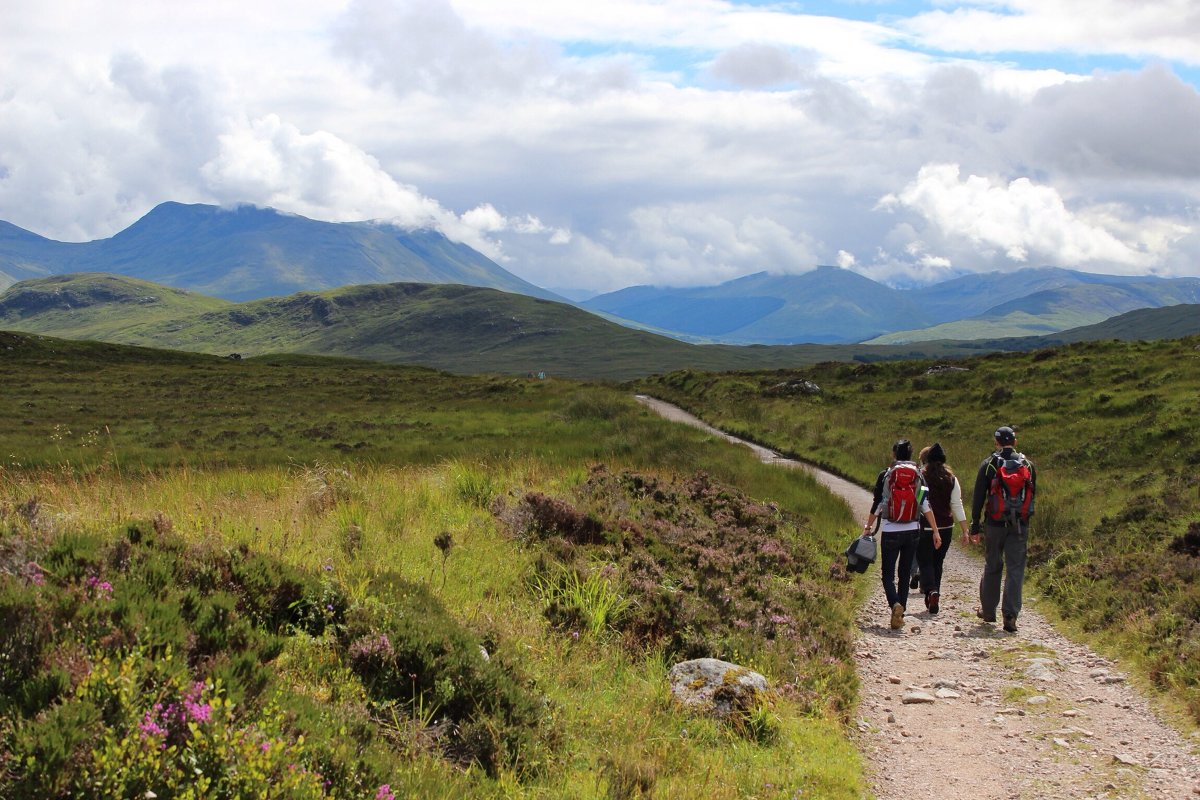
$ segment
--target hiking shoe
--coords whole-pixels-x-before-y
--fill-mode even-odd
[[[899,629],[903,626],[904,606],[898,602],[892,605],[890,624],[891,629],[895,630]]]
[[[1010,633],[1016,633],[1018,629],[1015,616],[1005,615],[1003,619],[1003,631]]]
[[[984,612],[981,608],[976,611],[976,616],[983,621],[989,623],[996,623],[996,618],[994,612],[989,614]]]
[[[926,602],[929,613],[936,615],[939,610],[939,603],[940,595],[938,591],[931,591],[927,596]]]
[[[920,576],[918,572],[917,574],[912,574],[910,581],[910,590],[915,590],[919,588],[919,580]]]

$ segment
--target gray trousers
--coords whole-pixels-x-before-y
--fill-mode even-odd
[[[1001,600],[1001,584],[1003,576],[1003,603],[1001,608],[1003,616],[1016,618],[1020,613],[1022,606],[1022,588],[1026,563],[1026,552],[1028,536],[1028,524],[1021,523],[1016,526],[1008,527],[985,524],[984,531],[986,553],[984,570],[980,582],[979,592],[982,611],[991,616]]]

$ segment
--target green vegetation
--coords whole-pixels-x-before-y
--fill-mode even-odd
[[[0,618],[0,796],[315,797],[718,797],[862,797],[861,765],[844,731],[856,696],[850,645],[857,585],[839,567],[847,510],[806,476],[759,465],[751,453],[658,418],[612,387],[496,377],[457,377],[424,369],[295,356],[240,360],[0,333]],[[776,691],[728,725],[693,716],[671,705],[665,673],[676,660],[699,655],[727,658],[765,673]]]
[[[468,374],[501,373],[522,375],[544,372],[556,377],[626,379],[688,367],[715,370],[786,367],[832,359],[867,358],[946,357],[979,352],[980,344],[925,343],[919,349],[861,345],[793,345],[776,347],[690,344],[659,335],[626,328],[570,305],[478,287],[405,283],[354,286],[229,305],[204,313],[182,313],[172,318],[134,323],[127,302],[114,300],[114,287],[130,279],[107,275],[104,291],[95,291],[94,276],[63,276],[53,279],[25,281],[0,294],[0,324],[12,330],[223,355],[238,353],[244,356],[290,353],[353,357],[386,363],[414,364]],[[69,316],[53,309],[54,299],[69,291],[75,299]],[[132,281],[122,296],[140,296],[151,285]],[[29,313],[29,296],[41,297],[46,313]]]
[[[19,329],[35,333],[50,333],[68,338],[105,340],[119,338],[124,330],[175,318],[213,311],[231,305],[227,301],[136,279],[100,273],[84,273],[69,275],[58,275],[22,283],[6,292],[0,307],[0,329]]]
[[[1092,342],[1017,354],[992,354],[941,366],[929,361],[862,364],[821,364],[803,370],[726,374],[683,371],[641,382],[638,389],[686,407],[714,425],[822,465],[865,486],[888,459],[890,443],[904,435],[920,446],[940,440],[970,495],[977,465],[991,449],[991,433],[1000,423],[1017,426],[1020,447],[1038,465],[1040,493],[1030,540],[1030,579],[1066,625],[1090,635],[1098,644],[1126,658],[1149,684],[1200,721],[1200,471],[1200,420],[1194,409],[1200,390],[1200,337],[1161,342]],[[802,380],[817,383],[820,394],[803,393]]]

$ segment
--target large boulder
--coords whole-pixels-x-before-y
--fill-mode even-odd
[[[766,678],[762,675],[739,665],[712,658],[702,658],[678,663],[669,670],[668,676],[674,700],[687,708],[725,720],[735,712],[743,712],[755,706],[768,687]]]

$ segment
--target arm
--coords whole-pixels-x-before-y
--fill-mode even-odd
[[[873,528],[879,510],[879,506],[882,501],[884,479],[887,471],[884,470],[879,473],[874,487],[872,505],[863,531],[869,533]]]
[[[927,497],[921,504],[921,510],[926,523],[932,532],[932,537],[934,548],[940,548],[942,543],[940,532],[932,509]]]
[[[959,523],[964,539],[968,539],[969,526],[961,495],[961,486],[958,477],[955,476],[952,490],[950,500],[952,516],[955,521]]]
[[[974,486],[970,519],[972,531],[977,531],[985,504],[990,481],[988,470],[991,464],[991,456],[980,465]]]

